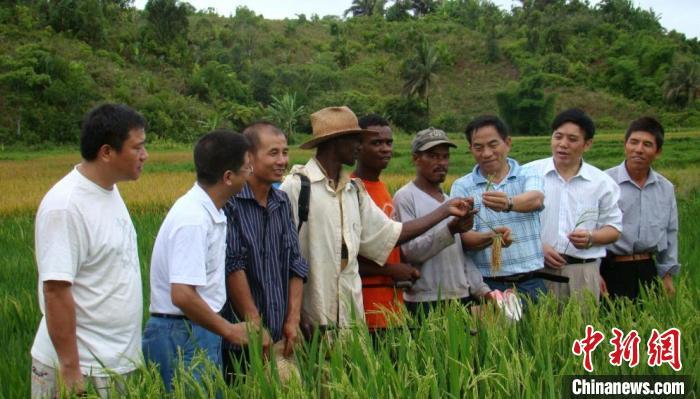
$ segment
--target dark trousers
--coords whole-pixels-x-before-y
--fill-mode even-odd
[[[609,255],[602,259],[600,270],[601,275],[605,281],[610,298],[626,297],[636,301],[640,294],[642,285],[648,289],[657,287],[657,272],[655,263],[653,259],[649,259],[636,261],[616,262],[613,255]]]

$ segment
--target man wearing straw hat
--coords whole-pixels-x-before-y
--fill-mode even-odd
[[[311,115],[312,138],[301,145],[303,149],[316,149],[315,155],[304,165],[295,165],[280,187],[290,198],[295,219],[299,224],[299,199],[302,186],[301,174],[309,178],[310,194],[307,220],[300,226],[299,237],[302,254],[309,262],[309,274],[304,290],[302,305],[302,324],[322,329],[330,327],[348,327],[354,319],[364,320],[361,281],[358,270],[358,254],[382,266],[396,244],[416,237],[449,216],[464,217],[468,211],[468,203],[461,199],[453,199],[425,217],[403,224],[392,220],[372,201],[359,179],[352,179],[347,171],[342,170],[343,165],[353,166],[359,153],[362,132],[354,113],[346,106],[325,108]]]

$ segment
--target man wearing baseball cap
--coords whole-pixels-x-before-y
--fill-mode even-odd
[[[469,231],[473,225],[473,213],[469,212],[464,218],[455,218],[438,223],[422,236],[401,245],[403,259],[420,269],[421,276],[412,287],[404,292],[404,298],[407,309],[415,314],[427,314],[436,306],[447,301],[457,300],[468,306],[474,299],[486,296],[491,291],[472,261],[464,255],[460,234]],[[457,146],[449,140],[444,131],[430,127],[417,133],[412,144],[413,159],[416,169],[416,178],[398,190],[393,198],[398,220],[408,223],[428,215],[452,201],[448,195],[442,191],[441,185],[446,179],[449,163],[449,148]],[[473,206],[473,199],[469,198],[468,202]]]
[[[321,329],[349,326],[354,320],[364,320],[361,280],[358,269],[358,254],[382,266],[395,245],[416,237],[444,219],[453,216],[461,217],[466,216],[469,206],[465,200],[457,199],[447,202],[431,213],[412,222],[403,224],[392,220],[374,203],[365,190],[360,179],[353,179],[341,166],[353,166],[359,153],[362,132],[354,113],[347,106],[326,108],[311,114],[312,138],[301,145],[303,149],[316,148],[316,154],[304,165],[294,165],[280,188],[289,195],[296,221],[299,226],[299,199],[302,188],[302,174],[308,178],[310,188],[307,220],[300,225],[299,238],[302,254],[309,264],[309,276],[303,292],[301,323],[304,327],[311,326]]]

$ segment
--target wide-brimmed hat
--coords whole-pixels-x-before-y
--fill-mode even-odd
[[[315,147],[321,142],[344,135],[371,132],[360,128],[356,115],[346,106],[328,107],[311,114],[312,138],[299,146],[303,149],[310,149]]]
[[[446,133],[442,130],[431,127],[430,128],[418,132],[414,138],[412,144],[412,152],[415,153],[425,151],[438,145],[445,144],[451,147],[457,147],[454,143],[450,141]]]

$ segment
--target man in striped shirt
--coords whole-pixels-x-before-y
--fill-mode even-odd
[[[289,357],[300,337],[299,328],[303,284],[308,272],[308,264],[300,255],[298,236],[292,217],[290,202],[285,192],[273,188],[272,183],[282,180],[288,165],[288,148],[286,136],[278,127],[266,122],[258,122],[247,127],[243,132],[251,142],[251,162],[253,170],[241,192],[231,199],[225,207],[228,223],[226,266],[226,275],[228,299],[224,314],[230,321],[246,320],[265,324],[274,342],[284,339],[284,354]],[[226,375],[234,370],[232,361],[241,356],[241,348],[225,345],[223,355]]]
[[[569,109],[556,116],[553,122],[551,143],[552,157],[532,162],[524,166],[532,168],[544,177],[545,207],[540,214],[545,265],[549,273],[569,277],[569,283],[547,282],[548,289],[561,299],[572,297],[582,299],[584,292],[589,290],[598,301],[601,291],[601,281],[597,261],[606,255],[605,246],[617,240],[622,230],[622,214],[618,206],[620,188],[605,172],[583,161],[583,154],[590,149],[595,131],[594,122],[581,109]]]

